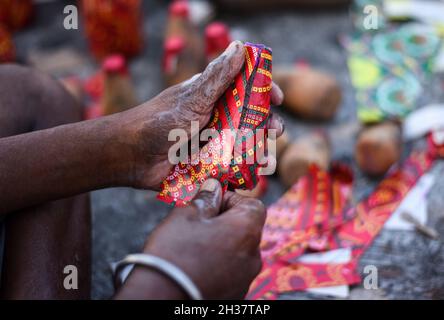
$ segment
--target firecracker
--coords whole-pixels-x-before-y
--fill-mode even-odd
[[[206,27],[205,31],[206,53],[207,62],[211,62],[213,60],[218,56],[224,51],[231,41],[231,38],[228,26],[221,22],[213,22]]]
[[[122,55],[112,55],[105,59],[102,66],[103,77],[103,94],[101,98],[101,102],[104,114],[107,115],[123,111],[137,105],[136,93],[132,84],[126,62]]]
[[[166,26],[164,46],[163,69],[166,86],[171,86],[177,84],[190,78],[196,74],[203,71],[205,64],[204,50],[202,37],[190,18],[189,5],[188,1],[182,0],[178,0],[171,3],[168,18]]]

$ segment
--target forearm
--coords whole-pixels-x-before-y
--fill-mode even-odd
[[[11,212],[29,206],[74,195],[101,188],[113,186],[124,185],[131,170],[130,151],[123,129],[123,125],[118,125],[119,115],[115,115],[91,121],[86,121],[20,135],[0,139],[0,214]]]

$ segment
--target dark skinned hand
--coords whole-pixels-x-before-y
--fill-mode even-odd
[[[265,219],[265,208],[261,201],[250,198],[246,198],[232,192],[227,192],[223,197],[220,183],[216,180],[210,179],[203,184],[199,193],[188,207],[182,208],[175,208],[164,222],[158,226],[148,239],[144,247],[144,253],[152,254],[165,259],[181,268],[194,282],[201,291],[205,299],[240,299],[244,297],[251,282],[261,269],[261,261],[259,247],[262,229]],[[183,291],[169,279],[157,272],[143,267],[136,267],[115,298],[125,299],[140,298],[155,299],[176,299],[187,298]]]
[[[215,103],[233,81],[235,77],[239,72],[244,62],[244,48],[242,43],[234,40],[222,55],[209,64],[203,73],[195,76],[189,80],[167,89],[151,100],[139,106],[121,114],[123,123],[130,123],[125,127],[130,129],[132,152],[134,158],[132,170],[131,184],[138,188],[157,189],[172,167],[168,159],[168,150],[175,142],[168,141],[168,135],[171,130],[180,128],[186,130],[190,137],[191,121],[198,121],[201,129],[205,128],[210,119]],[[284,129],[282,120],[278,115],[272,114],[269,120],[269,129],[275,129],[277,136],[281,135]],[[283,98],[283,94],[279,87],[273,83],[271,94],[271,102],[275,105],[281,105]]]

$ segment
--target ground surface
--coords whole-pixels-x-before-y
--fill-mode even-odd
[[[334,158],[352,162],[354,134],[358,128],[352,89],[347,71],[344,52],[337,42],[337,35],[351,30],[347,9],[333,12],[309,13],[287,12],[274,12],[252,16],[231,16],[226,14],[219,17],[232,27],[234,37],[238,39],[264,43],[273,48],[274,64],[291,63],[298,59],[303,59],[315,66],[336,75],[342,86],[344,95],[342,107],[335,120],[327,124],[307,124],[283,112],[288,131],[293,139],[310,128],[323,127],[329,131],[333,143]],[[169,207],[155,200],[155,193],[122,188],[92,192],[93,222],[93,298],[100,299],[111,297],[113,290],[108,264],[121,258],[126,254],[139,251],[147,235],[168,213]],[[365,290],[359,287],[352,289],[351,299],[391,299],[395,298],[444,299],[444,247],[440,241],[433,241],[413,232],[403,232],[383,231],[362,259],[361,266],[372,264],[379,268],[380,290]],[[31,50],[52,50],[65,47],[74,48],[83,54],[87,53],[82,31],[67,31],[62,28],[62,7],[70,1],[39,5],[35,26],[15,36],[20,57],[25,60]],[[144,28],[146,33],[147,45],[143,54],[131,63],[131,71],[141,100],[149,99],[161,91],[160,64],[163,28],[166,16],[166,4],[161,1],[147,1],[151,5],[146,7]],[[438,178],[429,198],[429,222],[444,236],[444,215],[443,204],[444,180]],[[365,178],[354,167],[356,176],[355,191],[357,199],[371,191],[376,182]],[[423,103],[443,101],[442,79],[428,87]],[[272,178],[270,188],[264,199],[268,205],[276,200],[284,191],[276,178]],[[76,71],[82,76],[89,75],[95,66],[92,60],[88,60],[88,65]],[[444,164],[440,163],[433,170],[439,176],[444,176]],[[304,293],[286,295],[285,298],[314,298]]]

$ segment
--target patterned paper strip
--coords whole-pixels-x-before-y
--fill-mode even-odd
[[[332,228],[350,218],[344,208],[348,203],[351,196],[353,177],[349,168],[343,165],[337,164],[332,167],[330,172],[323,171],[314,165],[309,169],[309,173],[303,177],[279,200],[268,209],[266,223],[264,228],[261,246],[263,257],[272,260],[290,240],[302,245],[292,252],[295,256],[295,251],[302,254],[308,246],[319,247],[318,239],[321,232]]]
[[[390,173],[379,185],[374,192],[355,207],[350,209],[345,208],[347,217],[354,217],[350,220],[344,219],[342,224],[338,225],[332,229],[320,232],[312,228],[307,230],[301,235],[295,233],[279,246],[279,250],[273,253],[273,260],[265,259],[263,269],[260,274],[250,286],[249,299],[274,298],[280,293],[324,286],[353,284],[359,282],[360,277],[357,271],[357,267],[360,257],[370,245],[392,213],[397,207],[405,196],[423,174],[430,169],[434,161],[435,157],[439,155],[437,151],[442,144],[438,144],[433,150],[414,151],[402,165]],[[318,237],[319,251],[323,251],[340,248],[352,248],[352,262],[345,264],[338,264],[334,266],[335,272],[331,272],[332,264],[309,265],[298,263],[297,258],[309,248],[315,250],[309,243]],[[311,202],[311,199],[303,198],[300,202]]]
[[[258,154],[263,154],[265,146],[262,139],[257,139],[256,128],[266,128],[266,123],[269,115],[272,65],[272,50],[262,45],[247,44],[245,46],[245,64],[233,83],[217,102],[212,118],[207,128],[219,134],[217,138],[213,139],[200,150],[198,161],[177,164],[162,184],[158,198],[165,202],[180,206],[184,205],[193,198],[198,191],[201,184],[210,177],[218,179],[222,184],[224,190],[231,189],[252,189],[256,185],[259,166],[257,159],[253,159],[253,163],[248,163],[246,159],[250,160]]]

